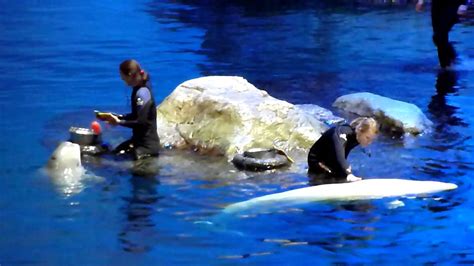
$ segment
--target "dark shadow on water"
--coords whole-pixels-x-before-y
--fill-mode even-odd
[[[435,201],[433,200],[428,202],[424,207],[425,208],[430,211],[436,213],[446,212],[450,211],[458,206],[462,205],[465,201],[463,198],[460,198],[452,193],[445,193],[441,195],[445,196]]]
[[[301,206],[301,212],[297,212],[293,214],[282,212],[268,214],[266,228],[262,228],[261,233],[265,237],[258,239],[263,242],[274,242],[283,246],[302,245],[312,246],[321,248],[330,252],[337,252],[348,247],[362,247],[367,246],[369,242],[375,238],[377,229],[375,223],[380,220],[380,213],[377,206],[371,201],[353,201],[349,202],[334,202],[314,204],[306,204]],[[302,234],[298,228],[311,228],[319,232],[318,234]],[[273,221],[283,221],[285,225],[279,227],[275,224],[271,232],[267,228]]]
[[[428,106],[428,109],[432,115],[436,118],[434,129],[434,137],[440,141],[434,142],[440,145],[431,147],[436,150],[446,150],[464,144],[462,143],[471,138],[471,136],[464,136],[458,127],[467,127],[468,125],[458,115],[458,111],[461,107],[454,106],[449,104],[446,97],[452,95],[457,95],[459,88],[458,82],[459,74],[455,71],[448,71],[442,70],[438,72],[435,86],[436,94],[432,96],[431,100]]]
[[[468,126],[462,120],[462,119],[456,116],[457,111],[459,107],[452,106],[447,103],[446,96],[449,94],[453,94],[457,93],[459,87],[457,83],[459,74],[455,71],[448,71],[442,70],[437,73],[435,89],[436,89],[436,94],[432,96],[430,104],[428,106],[429,111],[437,118],[437,122],[436,131],[443,131],[446,127],[451,126]]]
[[[472,137],[467,131],[469,124],[462,119],[460,110],[464,106],[457,106],[450,104],[450,100],[458,96],[460,87],[458,83],[460,72],[449,70],[441,70],[437,73],[435,85],[435,93],[431,98],[428,109],[434,118],[433,123],[432,142],[425,147],[434,153],[440,153],[437,156],[434,154],[428,158],[422,159],[426,163],[419,170],[433,177],[439,178],[443,178],[447,177],[451,178],[464,176],[467,170],[472,169],[473,165],[469,158],[469,152],[466,150]]]
[[[219,0],[178,0],[177,2],[186,5],[204,8],[214,10],[221,10],[227,8],[241,8],[246,16],[266,16],[279,15],[293,11],[300,10],[313,10],[330,9],[344,7],[373,7],[406,6],[409,4],[414,2],[414,0],[396,0],[392,1],[380,0],[322,0],[318,1],[308,0],[262,0],[258,1],[250,0],[229,0],[225,1]]]
[[[471,136],[465,136],[462,128],[468,127],[468,124],[463,121],[459,116],[459,111],[460,107],[451,105],[447,101],[447,96],[455,96],[459,90],[458,79],[460,74],[455,71],[450,71],[440,70],[437,75],[435,84],[436,94],[432,96],[432,97],[428,107],[429,112],[435,117],[433,137],[437,140],[431,148],[435,150],[442,151],[454,148],[463,144],[463,143],[471,138]]]
[[[159,173],[159,167],[158,163],[159,157],[150,157],[148,158],[141,159],[139,160],[135,160],[132,167],[131,172],[134,176],[149,179],[156,179]]]
[[[135,162],[132,172],[135,171],[143,175],[139,176],[135,175],[130,178],[131,192],[131,196],[123,198],[125,205],[122,210],[126,218],[122,231],[119,233],[118,238],[124,251],[134,253],[141,253],[150,251],[154,245],[157,233],[156,224],[153,218],[157,204],[163,197],[158,194],[157,189],[159,182],[156,177],[159,173],[157,170],[143,169],[149,166],[151,160],[144,162]],[[147,176],[143,176],[144,172]]]

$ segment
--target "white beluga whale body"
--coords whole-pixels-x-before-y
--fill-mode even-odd
[[[81,180],[85,174],[85,170],[82,165],[81,160],[81,153],[79,145],[68,141],[61,143],[52,154],[47,164],[46,169],[47,173],[52,179],[54,183],[62,189],[64,193],[69,194],[77,193],[81,191],[83,187]]]
[[[434,181],[420,181],[401,179],[366,179],[360,181],[348,183],[328,184],[301,188],[279,193],[272,194],[255,198],[230,205],[223,210],[224,213],[232,213],[254,209],[265,207],[280,207],[318,201],[345,201],[374,199],[387,197],[410,196],[422,195],[456,189],[457,185],[451,183],[447,183]]]

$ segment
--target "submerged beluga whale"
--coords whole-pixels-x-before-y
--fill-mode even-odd
[[[223,213],[235,213],[263,208],[288,206],[303,203],[329,201],[343,201],[364,200],[377,199],[389,197],[420,196],[444,191],[453,190],[457,188],[456,184],[435,181],[420,181],[404,179],[390,179],[367,179],[355,182],[334,184],[328,184],[301,188],[254,198],[249,200],[229,205],[223,211]]]

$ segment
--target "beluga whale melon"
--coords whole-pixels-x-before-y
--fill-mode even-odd
[[[83,165],[82,167],[80,145],[67,141],[61,143],[55,150],[49,159],[45,170],[55,184],[63,189],[65,193],[76,192],[81,191],[83,186],[81,181],[85,173]]]

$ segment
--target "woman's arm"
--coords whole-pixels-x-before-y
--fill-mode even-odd
[[[119,118],[118,124],[126,127],[133,128],[145,125],[147,122],[147,118],[150,108],[152,108],[152,104],[151,93],[147,87],[141,87],[137,92],[135,100],[136,104],[136,117],[129,115]]]
[[[352,170],[350,165],[347,160],[345,154],[345,144],[347,140],[346,135],[347,134],[340,134],[336,131],[335,131],[332,137],[337,161],[338,169],[335,170],[339,173],[345,173],[347,182],[352,182],[361,180],[363,179],[352,174]]]
[[[109,122],[113,125],[119,125],[130,128],[134,128],[142,126],[146,124],[147,120],[147,116],[152,105],[151,94],[148,88],[142,87],[138,91],[134,100],[136,103],[136,115],[133,115],[133,113],[125,115],[111,115]]]
[[[336,169],[332,169],[337,173],[345,173],[346,176],[352,173],[351,168],[346,158],[345,153],[345,144],[347,140],[346,138],[346,134],[341,134],[336,130],[335,130],[332,136],[333,146],[336,158],[336,166],[335,164]]]

